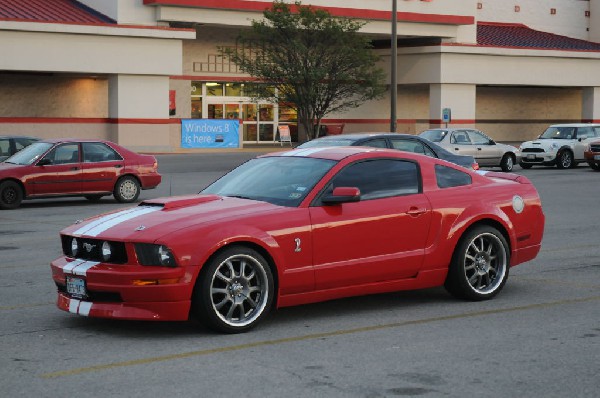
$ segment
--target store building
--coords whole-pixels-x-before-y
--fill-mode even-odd
[[[248,93],[255,82],[218,54],[218,47],[235,46],[238,30],[248,28],[252,19],[260,19],[270,0],[3,0],[0,7],[0,134],[36,135],[44,138],[71,136],[110,139],[137,151],[174,152],[194,151],[184,144],[182,123],[192,120],[238,120],[240,145],[278,142],[277,127],[296,124],[293,110],[284,104],[254,103]],[[411,133],[442,124],[442,109],[451,109],[451,126],[475,126],[500,141],[521,141],[531,139],[550,123],[588,121],[600,122],[600,16],[600,0],[517,0],[509,4],[504,0],[397,0],[398,16],[397,103],[398,131]],[[391,0],[310,0],[302,3],[327,8],[332,15],[351,17],[367,22],[362,32],[372,38],[390,79],[390,42]],[[328,115],[325,123],[344,124],[344,132],[389,130],[390,95],[345,113]]]

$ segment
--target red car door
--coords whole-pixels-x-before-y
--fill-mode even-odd
[[[381,159],[359,162],[347,167],[335,176],[323,195],[327,195],[335,187],[358,187],[362,193],[360,202],[326,205],[318,202],[310,208],[311,221],[313,226],[313,262],[315,269],[316,286],[317,290],[413,277],[417,274],[423,262],[424,248],[431,221],[431,207],[429,201],[421,192],[420,174],[416,163],[393,159]]]
[[[122,172],[124,165],[124,160],[119,154],[107,145],[101,142],[82,142],[83,157],[82,170],[82,190],[87,193],[96,192],[112,192],[116,181]]]
[[[80,152],[78,143],[65,143],[57,145],[52,149],[41,159],[37,162],[34,173],[28,180],[28,184],[31,188],[32,194],[40,196],[46,195],[69,194],[76,194],[81,192],[81,177]]]

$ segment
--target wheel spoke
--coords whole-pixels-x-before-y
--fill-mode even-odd
[[[215,275],[218,278],[227,283],[230,283],[231,281],[231,279],[227,277],[218,270]]]
[[[227,295],[219,302],[214,304],[216,309],[219,310],[226,304],[228,303],[232,303],[232,302],[231,298]]]

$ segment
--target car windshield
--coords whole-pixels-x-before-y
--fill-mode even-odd
[[[9,163],[21,165],[28,165],[32,164],[36,161],[54,145],[52,143],[40,142],[36,142],[26,147],[9,158],[5,160],[5,163]]]
[[[571,139],[575,138],[575,133],[576,127],[549,127],[540,135],[539,139]]]
[[[420,133],[419,136],[433,142],[438,142],[442,141],[447,134],[448,132],[444,130],[427,130]]]
[[[276,205],[292,207],[297,207],[316,184],[337,162],[331,160],[303,157],[281,156],[275,157],[265,157],[253,159],[239,166],[200,192],[204,194],[214,194],[222,196],[237,197],[268,202]]]
[[[309,148],[319,147],[340,146],[351,146],[354,142],[354,140],[341,138],[334,139],[315,139],[302,144],[296,148],[298,149]]]

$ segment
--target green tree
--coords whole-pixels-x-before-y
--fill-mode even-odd
[[[372,50],[372,46],[368,38],[358,33],[364,23],[352,19],[333,17],[328,11],[303,5],[298,1],[293,6],[276,0],[271,7],[263,12],[264,20],[252,20],[252,29],[241,32],[235,48],[220,48],[221,52],[228,57],[244,72],[267,84],[257,86],[254,98],[287,103],[297,111],[300,132],[304,131],[308,139],[318,137],[322,118],[328,114],[358,107],[367,100],[381,97],[385,90],[383,70],[375,65],[379,58]]]

